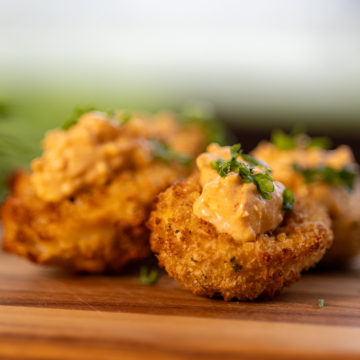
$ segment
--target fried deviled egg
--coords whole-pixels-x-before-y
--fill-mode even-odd
[[[332,232],[330,228],[330,221],[325,208],[305,199],[298,198],[294,200],[292,193],[281,182],[273,181],[270,170],[265,164],[253,157],[239,152],[239,146],[221,147],[212,143],[206,151],[197,158],[197,171],[185,180],[173,185],[160,195],[155,209],[151,214],[148,224],[151,231],[151,247],[159,261],[159,265],[165,268],[169,275],[195,294],[211,297],[220,296],[226,299],[253,300],[260,296],[272,297],[284,287],[298,280],[303,269],[308,269],[319,261],[332,243]]]
[[[335,267],[343,267],[360,252],[360,180],[357,174],[357,166],[351,149],[347,146],[343,145],[333,150],[327,150],[324,145],[327,145],[324,138],[316,138],[312,139],[302,133],[293,137],[280,132],[273,134],[272,143],[263,141],[253,150],[253,155],[267,163],[273,170],[273,178],[281,182],[290,189],[298,196],[311,198],[326,207],[332,221],[332,227],[334,234],[334,242],[321,263],[323,265]]]
[[[172,114],[164,113],[153,116],[141,114],[128,115],[121,111],[112,117],[105,113],[93,111],[85,114],[74,124],[66,130],[57,129],[48,133],[43,142],[43,155],[32,162],[30,172],[16,173],[11,182],[11,192],[2,207],[3,239],[3,250],[17,254],[37,263],[61,266],[76,272],[92,272],[117,271],[131,261],[143,259],[150,254],[149,232],[145,226],[153,201],[157,195],[175,181],[185,176],[191,169],[191,159],[205,148],[204,132],[196,124],[180,125]]]

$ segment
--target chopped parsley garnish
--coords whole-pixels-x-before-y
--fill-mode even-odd
[[[271,194],[275,189],[274,182],[271,176],[271,170],[267,164],[252,156],[242,153],[241,146],[239,143],[230,147],[231,159],[226,161],[220,158],[215,161],[211,162],[211,167],[216,170],[221,177],[227,176],[230,172],[234,172],[238,174],[242,180],[243,183],[253,183],[261,197],[267,200],[271,200],[272,196]],[[289,189],[286,189],[283,194],[283,208],[286,212],[291,209],[295,200],[294,196]],[[245,162],[237,161],[240,156]],[[254,167],[255,165],[258,169],[256,173]],[[261,167],[263,172],[259,171]]]
[[[140,275],[139,280],[141,284],[148,285],[154,285],[158,281],[159,275],[158,270],[156,269],[149,270],[146,266],[142,266],[140,270]]]
[[[298,147],[306,149],[311,148],[317,148],[325,150],[330,148],[331,144],[331,139],[324,137],[315,137],[311,138],[303,132],[292,131],[289,135],[280,130],[277,130],[272,133],[271,139],[271,143],[275,145],[278,148],[282,150],[289,150],[294,149]]]
[[[253,156],[247,154],[243,154],[242,152],[241,156],[246,162],[254,166],[261,167],[265,168],[266,169],[270,172],[271,172],[271,170],[268,165],[264,162],[260,160]]]
[[[99,110],[94,107],[90,107],[80,108],[75,108],[71,117],[62,125],[61,129],[67,131],[65,130],[69,130],[72,126],[76,125],[80,117],[86,113],[90,112],[95,111],[101,112],[105,114],[109,117],[113,117],[115,113],[116,112],[112,109],[104,110]]]
[[[130,112],[126,111],[124,112],[123,112],[119,118],[119,120],[120,124],[124,124],[128,122],[131,119],[132,115]]]
[[[295,200],[294,194],[292,193],[290,189],[286,188],[283,193],[282,198],[283,196],[283,210],[288,211],[290,211],[292,208],[294,204]]]
[[[354,168],[346,167],[341,168],[343,169],[337,170],[328,166],[321,166],[310,168],[304,168],[297,164],[293,164],[293,169],[301,174],[304,178],[306,183],[321,182],[336,186],[340,186],[344,187],[347,191],[351,192],[354,187],[354,183],[358,172]]]
[[[267,200],[271,200],[272,199],[272,195],[271,194],[274,190],[275,189],[274,185],[273,180],[269,174],[267,173],[263,173],[265,174],[257,173],[259,174],[254,174],[252,177],[253,181],[252,181],[255,185],[258,191],[263,198]]]
[[[78,107],[74,109],[73,113],[69,119],[61,126],[62,130],[67,130],[69,129],[77,123],[80,117],[84,114],[88,112],[95,111],[95,107],[91,107],[81,108]]]
[[[320,298],[322,299],[318,299],[318,306],[319,308],[323,308],[325,304],[324,299]]]
[[[270,175],[271,171],[266,164],[251,156],[242,153],[241,147],[240,143],[235,145],[231,146],[230,150],[231,154],[231,160],[226,161],[220,158],[211,163],[212,168],[216,170],[221,177],[225,177],[232,171],[238,173],[244,183],[253,183],[256,187],[262,198],[269,200],[273,198],[271,194],[274,190],[273,180]],[[237,160],[238,156],[242,158],[251,165],[257,164],[256,166],[265,168],[264,172],[253,173],[255,169],[251,166]]]
[[[313,138],[309,138],[309,141],[307,145],[307,148],[317,148],[325,150],[330,148],[331,146],[331,141],[329,138],[325,137],[311,137]]]
[[[218,172],[222,177],[226,176],[229,172],[233,171],[236,172],[240,169],[243,175],[248,178],[248,182],[252,182],[249,177],[252,173],[254,169],[241,162],[237,161],[237,157],[242,157],[244,161],[252,165],[265,168],[267,173],[271,173],[271,171],[267,164],[250,155],[242,153],[241,146],[240,144],[236,144],[230,147],[231,159],[228,161],[224,161],[221,157],[216,161],[211,163],[212,168],[218,171]]]
[[[187,166],[191,165],[191,158],[185,155],[176,152],[171,149],[167,144],[160,142],[155,139],[151,139],[151,143],[153,147],[153,155],[154,159],[160,159],[167,162],[174,161],[179,162],[179,163]]]
[[[241,177],[243,182],[245,183],[249,183],[253,182],[252,178],[254,170],[254,169],[250,167],[244,163],[240,163],[238,169],[237,168],[240,177]]]
[[[227,176],[229,172],[233,170],[234,171],[237,169],[233,168],[231,162],[227,161],[225,161],[221,158],[220,158],[211,163],[211,167],[217,171],[221,177],[223,177]]]
[[[235,144],[230,147],[231,158],[235,158],[236,159],[242,152],[241,148],[241,144]]]
[[[282,150],[287,150],[294,149],[296,146],[295,136],[289,135],[280,130],[277,130],[272,133],[271,139],[271,143],[275,145],[278,148]]]

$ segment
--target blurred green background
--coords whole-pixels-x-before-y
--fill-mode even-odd
[[[360,21],[360,3],[354,0],[288,1],[255,1],[205,0],[176,2],[135,0],[131,1],[100,0],[51,2],[43,0],[25,1],[0,0],[0,182],[4,183],[5,175],[16,167],[25,166],[40,152],[40,141],[46,130],[60,125],[68,119],[75,107],[85,107],[142,109],[153,111],[163,108],[176,109],[190,99],[206,100],[215,105],[219,119],[228,127],[229,131],[250,149],[260,138],[268,136],[272,129],[279,127],[290,129],[296,124],[305,125],[310,133],[332,136],[335,144],[343,142],[351,144],[358,156],[360,137]]]

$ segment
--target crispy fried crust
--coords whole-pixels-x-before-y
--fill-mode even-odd
[[[330,229],[330,221],[325,209],[306,200],[297,200],[293,210],[289,212],[281,226],[272,234],[261,234],[255,242],[237,243],[230,235],[218,233],[213,225],[195,216],[192,210],[193,204],[201,191],[197,173],[195,175],[169,188],[159,196],[157,205],[148,222],[148,227],[152,230],[151,239],[151,247],[158,259],[160,266],[164,267],[170,275],[186,288],[199,295],[212,297],[221,295],[226,301],[235,298],[241,300],[254,299],[260,296],[273,296],[284,287],[298,280],[303,269],[308,269],[320,260],[332,242],[332,233]]]
[[[41,157],[32,161],[32,173],[19,173],[13,177],[10,195],[2,207],[1,213],[4,230],[3,246],[6,251],[14,253],[41,264],[59,265],[74,271],[99,272],[110,270],[119,270],[130,261],[142,259],[150,254],[149,231],[145,225],[153,202],[158,193],[162,191],[175,181],[187,175],[193,168],[180,163],[172,152],[167,153],[167,145],[173,151],[193,157],[203,150],[206,141],[203,127],[198,125],[178,123],[176,117],[170,113],[162,113],[152,116],[144,114],[132,114],[128,120],[120,124],[117,120],[121,119],[121,112],[110,117],[104,113],[95,111],[82,115],[78,122],[66,131],[58,130],[51,131],[44,139],[44,153]]]
[[[350,264],[352,259],[359,255],[360,251],[360,181],[359,178],[355,185],[354,191],[350,195],[347,195],[349,201],[344,200],[343,211],[338,214],[330,214],[332,221],[332,229],[334,233],[334,240],[333,244],[322,260],[321,265],[328,268],[333,267],[345,267]]]
[[[328,268],[343,267],[349,264],[360,252],[360,178],[356,179],[354,190],[349,194],[345,189],[325,184],[305,184],[303,178],[292,169],[292,163],[287,163],[286,159],[292,156],[291,150],[280,150],[268,142],[263,141],[253,150],[253,155],[266,162],[272,168],[278,168],[272,175],[275,179],[282,182],[286,186],[290,188],[296,195],[306,196],[324,205],[327,209],[332,222],[332,229],[334,233],[334,239],[333,244],[321,261],[320,265]],[[348,147],[342,146],[341,150]],[[306,187],[306,193],[304,193],[304,187]]]
[[[154,163],[147,167],[142,169],[123,171],[108,184],[77,193],[71,198],[54,203],[45,202],[37,197],[31,184],[27,173],[18,173],[12,178],[11,194],[3,205],[1,213],[4,230],[3,245],[4,250],[27,258],[37,263],[63,266],[71,271],[98,272],[119,270],[130,261],[142,259],[150,254],[149,241],[149,233],[144,224],[149,214],[151,205],[157,194],[176,180],[179,174],[177,169],[161,163]]]

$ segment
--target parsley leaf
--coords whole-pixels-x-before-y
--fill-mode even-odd
[[[293,131],[289,134],[287,134],[281,130],[275,130],[272,134],[271,139],[271,143],[275,145],[278,149],[285,150],[289,150],[294,149],[298,147],[306,149],[313,148],[317,148],[325,150],[330,148],[331,144],[331,139],[324,137],[311,137],[307,135],[303,132]]]
[[[295,199],[294,195],[290,189],[286,188],[283,193],[282,196],[283,200],[283,204],[282,206],[283,210],[288,211],[290,211],[294,205]]]
[[[241,152],[240,147],[241,149],[241,144],[236,144],[230,147],[231,159],[228,161],[226,161],[221,158],[211,162],[211,167],[217,171],[221,177],[224,177],[228,175],[231,171],[235,171],[236,172],[239,168],[240,164],[241,163],[237,161],[237,157],[239,157]]]
[[[257,173],[257,174],[252,175],[253,181],[258,191],[263,198],[267,200],[271,200],[272,199],[272,195],[271,194],[274,190],[275,189],[273,181],[271,177],[267,174]]]
[[[316,168],[304,168],[297,164],[295,162],[292,167],[295,171],[300,173],[303,176],[306,183],[310,183],[315,181],[315,176],[317,175],[318,171]]]
[[[95,111],[95,107],[91,107],[81,108],[78,107],[74,109],[73,113],[69,119],[61,126],[62,130],[67,130],[69,129],[77,123],[80,117],[84,114],[88,112]]]
[[[268,165],[264,162],[260,160],[253,156],[247,154],[243,154],[243,152],[240,156],[247,162],[252,165],[255,166],[262,167],[266,169],[270,172],[271,172],[271,170]]]
[[[275,130],[272,134],[271,139],[271,143],[273,144],[278,148],[282,150],[287,150],[294,149],[296,146],[295,137],[287,134],[280,130]]]
[[[241,157],[248,163],[254,166],[262,167],[266,169],[270,172],[271,172],[271,170],[267,164],[253,156],[243,153],[241,149],[241,144],[235,144],[230,147],[231,158],[233,162],[240,156]]]
[[[230,147],[231,158],[235,158],[236,159],[239,155],[240,157],[241,149],[241,144],[235,144]]]
[[[109,117],[113,117],[115,113],[114,109],[101,110],[94,108],[96,107],[88,106],[90,107],[80,108],[78,107],[73,110],[73,113],[69,119],[62,125],[61,129],[66,131],[70,129],[72,126],[76,125],[80,117],[86,113],[90,112],[95,111],[101,112],[105,114]]]
[[[156,159],[160,159],[167,162],[174,161],[179,162],[179,163],[187,166],[191,165],[191,158],[185,155],[176,152],[171,149],[167,144],[160,142],[156,139],[152,139],[151,142],[153,149],[153,157]]]
[[[331,146],[331,141],[329,138],[325,137],[312,137],[314,138],[309,138],[309,142],[308,143],[307,148],[317,148],[325,150],[330,148]]]
[[[217,171],[221,177],[224,177],[228,175],[228,174],[231,170],[231,164],[229,161],[225,161],[221,158],[220,158],[215,161],[211,162],[211,167]]]
[[[149,271],[147,267],[146,266],[142,266],[140,270],[140,275],[139,280],[141,284],[148,285],[154,285],[158,281],[159,275],[158,271],[157,269],[153,269]]]
[[[344,167],[343,169],[339,171],[339,177],[341,180],[343,185],[347,191],[351,192],[354,188],[354,186],[355,180],[358,174],[359,173],[355,171]]]
[[[263,162],[252,156],[242,153],[240,144],[236,144],[230,147],[231,159],[226,161],[220,158],[211,163],[212,168],[216,170],[221,177],[225,177],[232,171],[238,173],[244,183],[253,183],[256,187],[261,197],[267,200],[273,199],[271,194],[274,190],[274,185],[273,180],[270,175],[271,169]],[[265,173],[260,172],[256,173],[253,171],[255,170],[251,165],[265,168]],[[236,159],[239,157],[243,158],[246,162],[241,162]]]
[[[254,182],[252,177],[253,175],[253,171],[255,171],[244,163],[239,163],[238,173],[244,183],[249,183]]]
[[[323,308],[325,304],[324,299],[318,299],[318,306],[319,308]]]
[[[130,112],[126,111],[122,113],[118,121],[121,123],[119,124],[124,124],[128,122],[131,119],[132,115]]]
[[[354,187],[355,179],[358,173],[356,170],[345,166],[341,170],[337,170],[331,167],[327,166],[321,166],[310,168],[304,168],[297,164],[293,164],[293,169],[298,172],[303,176],[306,183],[323,182],[331,185],[338,186],[343,186],[347,191],[351,192]]]

